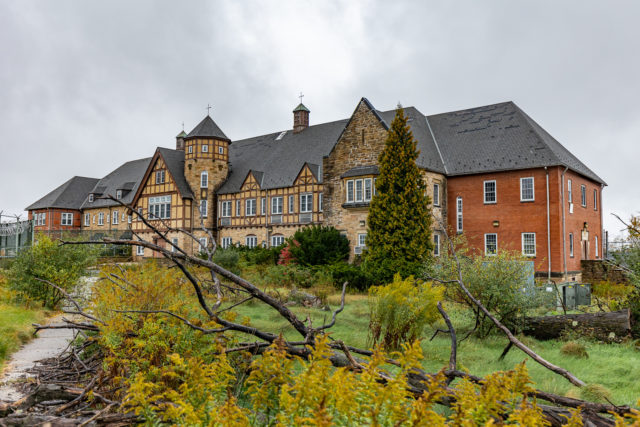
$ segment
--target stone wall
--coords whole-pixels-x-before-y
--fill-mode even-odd
[[[615,283],[629,283],[629,280],[622,269],[612,264],[599,260],[581,260],[582,277],[582,281],[588,283],[593,283],[603,281],[607,281]]]

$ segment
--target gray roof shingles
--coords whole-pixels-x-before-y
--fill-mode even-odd
[[[93,202],[88,202],[88,193],[81,208],[85,209],[112,206],[118,205],[118,203],[109,199],[102,199],[98,197],[114,196],[115,198],[117,190],[122,190],[123,194],[120,201],[126,204],[131,203],[151,159],[151,157],[127,162],[120,166],[116,169],[97,182],[90,192],[96,195]]]
[[[51,208],[58,208],[79,210],[83,202],[99,180],[96,178],[92,178],[75,176],[63,184],[52,191],[37,201],[26,208],[26,210],[31,210]]]
[[[230,140],[213,120],[208,114],[184,139],[197,138],[215,138],[230,141]]]
[[[174,180],[182,197],[193,199],[194,197],[193,193],[186,179],[184,172],[184,166],[185,162],[184,157],[184,151],[158,147],[158,150],[162,156],[168,169]]]

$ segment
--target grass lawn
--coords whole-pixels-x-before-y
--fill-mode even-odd
[[[45,311],[41,309],[28,309],[18,305],[0,303],[0,371],[2,370],[3,362],[8,359],[12,352],[16,351],[21,345],[32,338],[33,327],[30,324],[41,322],[45,317]]]
[[[640,352],[631,344],[607,344],[584,341],[590,358],[584,359],[563,355],[560,351],[564,341],[540,341],[524,336],[523,341],[548,361],[567,369],[588,384],[599,384],[610,390],[613,403],[635,405],[640,396]],[[508,342],[505,336],[496,334],[484,339],[470,338],[462,342],[458,348],[458,361],[459,367],[477,375],[483,376],[494,371],[511,369],[517,364],[525,360],[536,387],[549,392],[581,398],[580,391],[566,380],[534,362],[514,346],[503,361],[497,360]],[[369,309],[366,295],[347,295],[345,311],[339,315],[335,326],[331,329],[333,337],[356,347],[367,348]],[[241,316],[250,318],[253,326],[276,333],[283,333],[288,339],[299,340],[303,338],[274,310],[258,302],[240,306],[233,309]],[[433,341],[428,341],[434,331],[430,328],[425,328],[422,344],[424,354],[423,367],[430,372],[434,372],[449,364],[450,340],[448,335],[439,334]],[[463,309],[449,304],[444,304],[460,337],[472,327],[473,318]],[[315,326],[331,320],[331,312],[301,307],[292,307],[293,311],[303,320],[310,316]],[[338,305],[339,295],[332,295],[329,299],[333,309]],[[440,327],[446,329],[443,322]]]

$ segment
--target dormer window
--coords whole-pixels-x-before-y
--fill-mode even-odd
[[[155,184],[163,184],[165,181],[165,171],[163,170],[157,170],[155,174]]]
[[[116,193],[116,199],[119,200],[122,198],[122,190],[117,190]]]
[[[88,199],[89,203],[93,203],[94,201],[94,194],[89,194],[89,198]]]

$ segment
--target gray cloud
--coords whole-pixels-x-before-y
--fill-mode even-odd
[[[127,160],[149,156],[157,145],[172,146],[184,120],[187,131],[203,117],[207,103],[213,104],[212,116],[233,140],[290,127],[297,94],[303,90],[314,123],[348,117],[361,96],[367,96],[379,109],[393,108],[398,101],[430,114],[509,100],[514,101],[610,184],[604,193],[605,227],[616,235],[620,227],[609,215],[611,211],[627,216],[640,210],[640,191],[635,188],[640,139],[639,102],[640,49],[639,4],[635,2],[550,1],[521,3],[506,0],[485,2],[278,1],[271,2],[67,1],[45,2],[0,0],[0,181],[0,209],[16,213],[73,175],[101,177]]]

